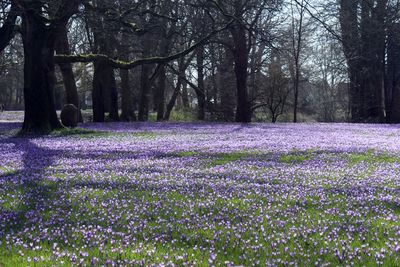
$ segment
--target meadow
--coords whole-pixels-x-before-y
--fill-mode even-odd
[[[65,130],[39,137],[19,137],[16,133],[20,123],[2,121],[0,127],[0,266],[284,266],[400,266],[400,126],[351,124],[275,124],[151,123],[130,123],[85,124],[74,130]]]

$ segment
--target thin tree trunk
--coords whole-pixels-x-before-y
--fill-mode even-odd
[[[79,97],[75,79],[71,63],[58,63],[59,67],[63,77],[63,81],[65,89],[66,95],[66,104],[71,104],[75,105],[78,109],[78,113],[79,122],[83,121],[80,107],[79,102]],[[56,50],[57,54],[69,55],[70,53],[66,27],[63,27],[59,32],[57,39],[56,46]]]
[[[293,115],[293,122],[296,123],[298,119],[297,118],[298,105],[299,87],[299,71],[296,66],[296,68],[295,72],[296,72],[295,76],[294,87],[294,98]]]
[[[197,63],[198,84],[198,90],[196,90],[196,93],[198,101],[197,119],[201,121],[205,119],[205,110],[206,96],[204,82],[204,56],[205,58],[204,52],[204,48],[203,46],[197,49],[197,58],[196,56]]]
[[[170,117],[172,111],[174,107],[178,96],[182,86],[182,79],[178,77],[177,85],[176,86],[170,100],[167,105],[166,111],[164,116],[164,120],[167,121],[171,118]]]
[[[190,104],[188,91],[188,87],[186,82],[184,80],[182,83],[182,87],[181,96],[182,100],[183,108],[186,109],[190,108]]]
[[[294,86],[294,102],[293,119],[294,124],[297,122],[298,106],[299,89],[300,81],[300,57],[302,48],[303,30],[303,22],[305,9],[303,5],[304,3],[302,0],[299,15],[298,27],[299,28],[295,29],[295,18],[293,12],[293,5],[292,8],[292,29],[293,33],[292,40],[292,45],[294,60],[295,69]]]
[[[178,62],[177,84],[176,85],[170,100],[167,105],[166,110],[164,117],[164,120],[168,120],[170,119],[170,115],[174,107],[180,92],[183,84],[183,89],[185,89],[187,95],[187,91],[186,88],[187,84],[184,78],[185,76],[185,72],[189,65],[192,59],[193,58],[189,58],[186,62],[182,57]]]

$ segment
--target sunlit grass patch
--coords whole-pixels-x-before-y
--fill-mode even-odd
[[[180,157],[192,157],[200,154],[198,153],[200,152],[194,151],[179,151],[181,152],[176,152],[172,154],[173,156]]]
[[[363,162],[369,164],[386,163],[391,164],[396,163],[400,163],[400,157],[396,156],[397,155],[392,155],[386,152],[376,152],[373,150],[368,150],[367,152],[363,153],[357,153],[351,154],[349,155],[348,160],[349,164],[354,165],[358,164]]]
[[[282,155],[279,157],[279,161],[280,163],[291,164],[299,164],[311,159],[313,156],[313,151],[302,152],[298,151],[294,151],[294,152],[287,154]]]
[[[214,160],[213,158],[209,166],[213,166],[224,165],[233,162],[241,160],[252,157],[253,156],[257,156],[258,152],[257,151],[253,152],[249,151],[236,151],[238,152],[222,153],[214,155],[213,154]]]
[[[213,167],[223,165],[233,162],[254,158],[259,158],[262,154],[258,151],[238,151],[222,153],[213,153],[197,151],[180,151],[178,152],[174,152],[170,154],[174,157],[178,157],[182,158],[191,157],[195,157],[208,162],[206,166]]]
[[[0,166],[0,175],[6,175],[4,176],[10,175],[16,172],[15,168],[13,166],[9,165],[4,165],[6,166]]]

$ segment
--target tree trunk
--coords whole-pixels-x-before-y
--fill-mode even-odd
[[[166,81],[167,77],[166,76],[166,71],[165,66],[161,66],[158,73],[158,86],[156,94],[156,99],[157,117],[157,121],[162,121],[164,118],[165,101]]]
[[[63,81],[65,89],[66,97],[66,104],[71,104],[75,105],[78,109],[79,115],[78,113],[79,122],[83,122],[81,111],[79,103],[79,99],[78,92],[74,75],[71,63],[58,63],[59,67],[63,77]],[[59,32],[58,37],[57,35],[56,50],[57,54],[69,55],[70,53],[66,27],[63,27]]]
[[[362,118],[364,117],[362,110],[363,101],[362,96],[362,92],[360,80],[361,80],[359,72],[358,64],[355,63],[350,60],[348,70],[350,82],[349,89],[349,98],[350,106],[351,120],[353,123],[362,122]]]
[[[94,66],[95,72],[94,70],[93,83],[92,99],[93,105],[92,103],[93,109],[93,122],[104,122],[105,120],[105,113],[104,94],[104,90],[103,88],[104,84],[103,80],[108,78],[102,74],[104,74],[102,70],[104,70],[106,63],[100,61],[95,63]],[[107,83],[107,81],[104,82]]]
[[[170,115],[174,106],[175,106],[176,101],[178,96],[181,89],[182,84],[182,80],[179,76],[178,78],[177,84],[176,86],[169,102],[168,103],[164,117],[164,120],[167,121],[170,119]]]
[[[196,56],[197,63],[198,84],[198,90],[196,90],[196,93],[198,101],[197,119],[201,121],[205,119],[205,112],[206,96],[204,82],[204,56],[205,58],[204,52],[204,48],[203,46],[197,49],[197,58]]]
[[[22,130],[25,132],[47,132],[62,127],[57,117],[54,98],[55,72],[54,54],[55,50],[55,29],[48,28],[36,14],[34,10],[27,10],[23,16],[23,38],[25,62],[24,63],[24,88],[25,110],[25,116]]]
[[[110,76],[111,81],[109,89],[110,99],[109,115],[109,119],[113,121],[119,121],[119,115],[118,98],[118,94],[117,85],[115,77],[114,69],[110,67],[108,71],[108,73]]]
[[[350,82],[349,89],[349,104],[352,122],[357,122],[362,121],[363,114],[362,109],[363,101],[362,97],[360,68],[361,68],[360,60],[361,58],[361,48],[360,46],[361,42],[359,30],[358,15],[358,2],[356,1],[340,0],[340,18],[339,16],[342,34],[342,40],[343,50],[347,61],[348,69],[348,74]]]
[[[218,67],[218,89],[220,93],[220,97],[221,99],[220,103],[222,114],[222,118],[226,121],[230,122],[235,120],[234,110],[236,106],[236,100],[237,98],[235,92],[236,86],[236,82],[234,78],[233,69],[233,65],[234,61],[232,55],[228,49],[224,49],[220,56],[221,63]]]
[[[105,122],[105,112],[109,110],[109,118],[114,121],[119,121],[118,108],[118,96],[117,89],[114,72],[113,68],[106,62],[102,61],[94,63],[93,89],[93,122]]]
[[[356,1],[340,0],[340,20],[342,35],[342,40],[344,53],[347,60],[350,83],[350,105],[352,122],[384,121],[385,117],[385,91],[384,84],[385,62],[386,39],[387,35],[386,30],[387,4],[387,0],[369,1]]]
[[[251,122],[251,113],[249,105],[248,96],[247,86],[248,70],[248,59],[249,59],[247,46],[246,33],[246,29],[241,25],[236,25],[236,27],[233,31],[234,45],[235,43],[234,56],[235,64],[234,68],[236,77],[237,95],[237,103],[236,118],[236,122],[242,122],[244,123]]]
[[[121,86],[121,104],[122,112],[121,117],[120,117],[122,121],[136,121],[136,116],[134,111],[133,102],[133,98],[131,89],[130,85],[129,74],[129,70],[122,69],[120,70]]]
[[[391,25],[388,36],[387,61],[387,76],[386,93],[385,100],[386,98],[387,116],[387,122],[392,123],[400,123],[400,66],[399,62],[400,54],[400,35],[399,28],[400,24],[395,23],[394,25]]]
[[[146,121],[148,120],[149,106],[149,102],[150,82],[149,78],[151,67],[148,65],[143,65],[142,67],[141,76],[140,80],[141,80],[139,109],[138,120],[141,121]]]
[[[299,83],[298,70],[296,70],[296,75],[294,83],[294,98],[293,115],[293,122],[296,123],[297,123],[298,118],[297,120],[298,103],[299,87]]]
[[[215,46],[211,44],[209,49],[210,49],[211,70],[211,89],[209,93],[211,96],[211,100],[213,101],[209,101],[209,103],[208,110],[211,111],[213,116],[215,116],[215,111],[219,103],[218,102],[218,92],[217,71],[217,62],[216,51]]]
[[[182,87],[181,96],[182,100],[183,108],[186,109],[190,108],[190,105],[189,96],[187,83],[184,80],[182,83]]]

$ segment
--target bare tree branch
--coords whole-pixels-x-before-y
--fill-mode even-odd
[[[228,24],[221,28],[213,31],[196,43],[187,49],[172,55],[164,57],[153,57],[141,59],[130,61],[124,61],[113,59],[106,55],[102,54],[94,54],[72,55],[56,55],[55,59],[57,63],[61,63],[68,62],[72,63],[81,62],[87,62],[104,61],[114,68],[126,69],[130,69],[134,68],[138,66],[149,64],[164,64],[171,61],[178,59],[192,52],[199,47],[204,44],[212,37],[216,34],[227,29],[231,25],[232,21],[228,23]]]

